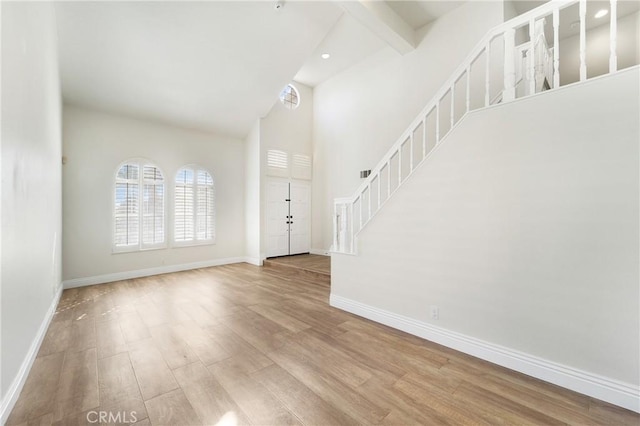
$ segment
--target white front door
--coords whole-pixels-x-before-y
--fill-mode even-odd
[[[289,254],[289,221],[289,183],[280,181],[271,181],[267,183],[266,210],[266,229],[267,233],[266,240],[266,245],[267,257],[281,256]]]
[[[310,185],[302,183],[290,183],[290,190],[290,254],[308,253],[310,250],[310,197]]]
[[[266,257],[273,257],[294,254],[308,253],[310,249],[310,185],[305,183],[292,183],[274,180],[267,183],[266,198]]]

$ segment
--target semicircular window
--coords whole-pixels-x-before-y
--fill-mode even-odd
[[[300,98],[298,90],[291,84],[288,84],[282,91],[279,96],[282,103],[289,109],[294,109],[298,107],[300,103]]]

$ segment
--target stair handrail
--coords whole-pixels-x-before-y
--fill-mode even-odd
[[[372,169],[370,174],[357,188],[352,196],[334,199],[334,230],[332,251],[348,253],[354,251],[355,245],[353,240],[363,228],[380,209],[382,203],[378,197],[378,207],[374,213],[371,209],[371,188],[374,180],[378,178],[378,193],[380,193],[381,173],[385,167],[389,167],[388,173],[391,173],[391,160],[399,154],[398,184],[393,192],[412,174],[415,168],[412,161],[408,175],[403,180],[401,160],[403,146],[409,141],[411,161],[413,156],[413,134],[422,124],[423,128],[423,159],[416,167],[420,165],[426,157],[424,149],[426,142],[425,132],[427,116],[435,109],[439,113],[439,104],[451,91],[451,125],[448,131],[465,116],[470,112],[470,74],[472,64],[485,52],[485,107],[491,106],[490,87],[490,63],[491,41],[500,36],[504,36],[504,81],[501,93],[501,102],[509,102],[516,99],[515,86],[515,31],[529,24],[529,54],[532,59],[526,72],[529,73],[529,82],[534,88],[527,93],[535,94],[535,67],[534,54],[536,41],[535,22],[552,14],[553,20],[554,43],[553,54],[553,77],[552,88],[559,87],[559,11],[574,4],[579,4],[580,32],[580,81],[586,80],[586,51],[585,44],[586,0],[551,0],[551,1],[498,25],[487,32],[426,105]],[[458,121],[454,120],[454,95],[456,83],[466,74],[467,78],[466,95],[466,109]],[[611,10],[611,27],[610,73],[617,70],[616,44],[617,0],[610,0]],[[354,205],[369,190],[369,200],[368,216],[365,222],[362,213],[364,206],[360,205],[360,226],[356,232],[353,214]],[[348,244],[343,241],[338,243],[339,235],[347,230],[340,229],[339,216],[346,221],[345,215],[350,221],[350,240]],[[436,117],[436,125],[435,146],[439,145],[444,135],[439,135],[439,114]],[[388,190],[387,199],[391,197],[392,191]],[[351,249],[346,252],[347,244]]]
[[[505,29],[515,29],[529,24],[531,19],[541,15],[547,15],[557,8],[561,9],[582,1],[580,0],[553,0],[499,25],[490,30],[473,49],[460,66],[458,66],[449,79],[444,83],[435,96],[431,98],[427,105],[417,116],[411,124],[401,135],[391,147],[383,156],[382,160],[372,169],[370,174],[357,189],[352,197],[342,197],[342,199],[349,199],[354,202],[373,179],[376,172],[386,165],[388,158],[392,157],[397,152],[399,145],[405,142],[409,133],[419,126],[422,121],[422,117],[432,110],[435,103],[441,100],[446,94],[454,83],[465,73],[468,68],[484,51],[488,43],[498,36],[503,34]]]

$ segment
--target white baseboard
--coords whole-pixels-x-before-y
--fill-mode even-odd
[[[258,256],[257,258],[251,257],[246,257],[245,260],[245,262],[256,266],[262,266],[263,264],[263,259],[259,258]]]
[[[54,315],[62,293],[62,286],[59,287],[43,320],[25,358],[22,363],[17,375],[14,379],[5,395],[0,402],[0,424],[5,424],[23,388],[29,373],[38,353],[41,344],[45,336],[51,321]]]
[[[346,311],[462,352],[531,376],[610,403],[640,413],[640,391],[639,387],[560,364],[508,348],[448,330],[420,321],[390,312],[349,299],[331,293],[330,298],[330,305]]]
[[[313,248],[310,249],[310,254],[321,255],[325,256],[329,256],[331,255],[329,250]]]
[[[64,289],[74,288],[117,281],[182,271],[229,264],[245,262],[255,264],[256,259],[243,257],[234,257],[232,258],[226,258],[182,264],[161,266],[152,268],[114,273],[88,277],[71,279],[63,281],[63,285]]]

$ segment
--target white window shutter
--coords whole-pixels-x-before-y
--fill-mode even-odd
[[[114,206],[114,236],[113,243],[114,251],[130,251],[157,247],[164,244],[164,182],[161,172],[157,167],[137,161],[129,161],[118,169],[116,176]]]
[[[215,199],[214,182],[210,173],[203,169],[195,166],[185,166],[177,172],[175,184],[175,216],[174,240],[178,243],[185,243],[212,242],[215,238]]]
[[[267,150],[266,157],[267,174],[273,176],[285,177],[289,177],[289,160],[287,152],[279,150],[272,150]]]
[[[292,178],[298,179],[311,180],[312,176],[312,161],[310,156],[299,154],[294,154],[292,157]]]
[[[150,165],[143,166],[143,179],[142,212],[143,234],[142,243],[146,246],[151,246],[157,244],[162,244],[164,241],[164,182],[163,177],[160,171],[157,167]]]

